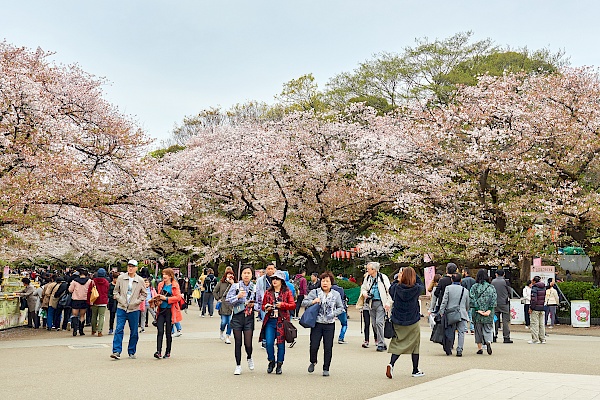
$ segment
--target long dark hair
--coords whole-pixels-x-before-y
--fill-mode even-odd
[[[290,290],[289,289],[285,281],[275,277],[275,279],[277,279],[281,281],[281,287],[280,292],[282,293],[288,290]],[[268,290],[274,293],[275,290],[273,285],[271,282],[271,285]],[[273,279],[274,275],[270,278]]]
[[[482,284],[483,282],[487,282],[488,274],[486,269],[479,269],[476,276],[476,283]]]

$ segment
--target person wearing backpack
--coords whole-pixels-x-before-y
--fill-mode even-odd
[[[299,313],[303,299],[307,295],[308,291],[308,286],[307,281],[305,277],[306,273],[306,269],[300,269],[299,273],[294,277],[293,283],[297,293],[295,315],[295,319],[299,319],[300,315]]]
[[[218,281],[214,274],[214,270],[210,267],[207,272],[209,272],[205,279],[203,284],[204,290],[201,315],[204,318],[207,308],[209,314],[212,319],[214,311],[214,295],[213,293]]]

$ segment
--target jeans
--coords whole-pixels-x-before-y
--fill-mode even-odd
[[[61,327],[63,329],[61,330],[66,330],[68,321],[69,321],[71,315],[71,311],[70,308],[60,308],[60,306],[55,310],[54,315],[54,319],[53,326],[57,328]],[[61,324],[61,316],[62,318],[62,327]]]
[[[226,328],[226,335],[231,335],[231,331],[232,331],[230,322],[231,322],[232,315],[221,315],[220,332],[225,331]]]
[[[338,316],[341,326],[340,334],[339,335],[338,340],[344,340],[346,331],[347,331],[348,327],[348,321],[347,312],[344,312]]]
[[[316,323],[315,327],[310,330],[310,361],[313,365],[317,363],[317,356],[320,345],[321,339],[323,339],[324,349],[324,358],[323,371],[329,371],[332,355],[333,342],[335,330],[335,323],[328,324]]]
[[[552,327],[553,327],[556,321],[556,315],[557,305],[549,305],[547,306],[548,310],[547,314],[545,315],[546,319],[545,321],[547,324],[548,318],[546,317],[550,316],[549,323],[548,325]]]
[[[265,326],[265,335],[266,345],[267,357],[269,361],[276,361],[279,363],[283,363],[285,354],[285,343],[277,344],[277,358],[275,358],[275,354],[274,348],[277,337],[277,318],[270,318],[267,322]]]
[[[210,316],[212,316],[214,312],[213,302],[214,300],[214,296],[212,292],[206,293],[208,292],[204,292],[202,308],[202,315],[205,315],[206,311],[207,307],[208,308],[208,312]]]
[[[157,320],[157,352],[160,353],[162,352],[162,347],[163,337],[166,333],[166,353],[171,353],[172,337],[172,317],[170,308],[160,309],[162,310],[158,313]]]
[[[122,344],[123,340],[125,323],[128,322],[130,332],[130,336],[128,346],[128,354],[131,355],[136,353],[136,348],[139,336],[138,333],[138,326],[140,314],[139,310],[128,312],[117,307],[116,316],[117,323],[113,341],[113,353],[117,353],[120,354],[122,350]]]
[[[103,305],[92,305],[91,310],[92,308],[92,318],[91,320],[92,332],[101,332],[103,331],[105,312],[107,307]]]
[[[172,333],[174,333],[176,328],[177,331],[181,331],[182,328],[180,322],[176,322],[176,323],[172,325],[172,330],[171,328]]]
[[[54,326],[54,319],[55,309],[51,306],[48,307],[47,322],[47,327],[48,329],[52,329]]]

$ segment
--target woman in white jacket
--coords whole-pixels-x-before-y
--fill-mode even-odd
[[[361,293],[365,301],[365,305],[369,310],[371,319],[371,323],[375,328],[377,332],[377,351],[382,352],[387,350],[384,339],[384,325],[385,315],[390,309],[393,303],[389,293],[390,282],[387,276],[379,272],[381,265],[377,262],[369,262],[366,267],[368,276],[365,278],[361,287]]]

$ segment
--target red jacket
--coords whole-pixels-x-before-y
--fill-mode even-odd
[[[95,285],[98,291],[99,295],[98,299],[94,303],[93,305],[108,305],[108,299],[109,283],[107,279],[102,277],[102,278],[93,278],[93,284],[90,284],[88,288],[87,299],[88,303],[90,302],[90,298],[92,287]]]
[[[293,310],[297,307],[290,289],[281,291],[278,300],[280,302],[279,315],[277,319],[277,344],[285,343],[285,333],[283,323],[284,320],[290,320],[290,310]],[[268,304],[274,305],[277,301],[274,297],[274,291],[268,289],[264,295],[262,305],[262,310],[265,311],[265,305]],[[266,313],[263,323],[263,329],[261,330],[260,341],[263,339],[264,328],[270,318],[271,313]]]
[[[172,323],[180,322],[182,320],[182,316],[180,306],[182,299],[180,288],[178,282],[174,279],[171,284],[172,284],[172,295],[166,298],[171,307]],[[164,281],[162,281],[158,284],[157,291],[160,294],[164,285]],[[156,311],[160,311],[160,308]]]

